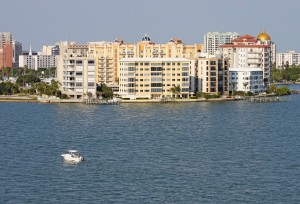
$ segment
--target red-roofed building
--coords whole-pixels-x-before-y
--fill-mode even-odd
[[[241,69],[250,68],[262,68],[264,81],[270,82],[271,68],[272,64],[273,54],[275,54],[275,44],[271,40],[270,36],[266,33],[263,32],[256,37],[249,35],[244,35],[232,40],[232,43],[221,45],[221,52],[223,56],[229,58],[230,68],[243,68]],[[248,85],[251,86],[251,84]]]

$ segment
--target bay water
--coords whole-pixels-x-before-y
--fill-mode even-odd
[[[285,102],[263,103],[254,103],[242,101],[163,104],[125,104],[106,106],[90,106],[79,104],[0,103],[0,203],[300,203],[300,95],[290,95]],[[85,157],[85,161],[77,165],[65,163],[60,155],[71,149],[77,149]]]

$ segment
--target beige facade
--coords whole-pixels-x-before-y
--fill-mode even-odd
[[[198,52],[202,51],[202,44],[198,44],[188,45],[184,44],[180,39],[175,38],[171,39],[168,43],[164,44],[157,44],[151,41],[150,37],[146,34],[141,40],[141,41],[134,44],[124,43],[122,39],[117,39],[113,42],[93,42],[89,43],[89,56],[92,56],[96,58],[97,76],[96,82],[99,84],[101,83],[112,84],[118,84],[119,78],[119,61],[124,58],[187,58],[192,58],[196,57]]]
[[[201,58],[197,59],[196,72],[195,82],[196,92],[211,93],[220,93],[224,94],[224,93],[228,92],[228,86],[229,80],[228,76],[229,72],[229,66],[228,59],[224,58],[211,57],[209,58]]]
[[[96,58],[88,56],[88,45],[80,45],[73,43],[63,42],[59,44],[60,48],[60,54],[57,58],[57,79],[61,84],[61,89],[63,93],[69,96],[74,99],[81,99],[90,93],[95,97],[96,91],[96,77],[95,72],[96,68],[95,63],[96,65]]]
[[[119,87],[119,95],[125,98],[135,99],[140,98],[156,98],[171,97],[176,95],[169,90],[176,85],[181,87],[180,97],[188,98],[190,93],[190,70],[191,72],[190,60],[183,58],[125,58],[120,60]]]
[[[172,95],[168,92],[168,86],[179,85],[182,87],[182,97],[189,97],[189,91],[190,83],[194,84],[188,79],[190,70],[187,71],[187,76],[182,77],[182,63],[188,63],[190,59],[197,57],[202,48],[202,44],[186,45],[180,40],[176,38],[171,39],[167,44],[157,44],[151,41],[150,36],[146,35],[141,40],[141,41],[134,44],[124,43],[121,39],[117,39],[113,42],[90,42],[84,45],[79,45],[75,43],[59,43],[60,54],[57,59],[57,70],[58,79],[61,83],[63,92],[75,98],[79,98],[88,92],[93,92],[91,90],[92,86],[85,86],[84,82],[81,89],[78,85],[82,85],[76,83],[78,78],[83,82],[87,80],[91,83],[94,83],[93,88],[98,84],[103,83],[113,87],[120,85],[119,89],[124,91],[125,82],[121,70],[124,63],[133,59],[137,60],[137,63],[143,63],[143,61],[149,64],[156,62],[161,65],[161,69],[166,69],[165,72],[171,69],[171,73],[160,73],[165,75],[169,78],[163,79],[171,82],[166,84],[167,88],[161,91],[163,93],[150,92],[150,89],[137,89],[137,96],[143,96],[151,98]],[[92,60],[93,62],[94,69],[94,80],[91,79],[92,73],[85,75],[85,71],[78,71],[77,68],[78,66],[77,61],[87,62]],[[137,80],[143,79],[140,76],[145,73],[138,71]],[[89,68],[90,70],[92,66],[87,65],[87,67],[83,66],[83,70]],[[173,65],[168,66],[169,63],[178,65],[178,67],[172,67]],[[77,71],[82,72],[82,77],[77,75]],[[146,81],[153,78],[145,78]],[[181,80],[187,80],[183,84]],[[137,87],[141,87],[139,83],[137,83]],[[139,70],[141,67],[135,67]],[[147,75],[152,73],[150,72],[145,74]],[[150,82],[146,87],[151,85]],[[156,91],[159,89],[151,89]],[[151,69],[151,67],[147,68],[144,69]],[[162,66],[163,62],[166,64]]]

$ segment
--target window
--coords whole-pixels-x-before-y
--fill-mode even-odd
[[[151,88],[151,92],[162,92],[162,88]]]
[[[151,87],[162,87],[162,83],[151,83]]]
[[[162,71],[162,67],[151,67],[151,71]]]

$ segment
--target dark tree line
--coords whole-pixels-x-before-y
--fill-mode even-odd
[[[285,65],[279,68],[276,68],[274,63],[273,65],[272,68],[272,77],[274,82],[291,81],[295,82],[300,80],[300,66],[293,65],[289,65],[287,62]]]

